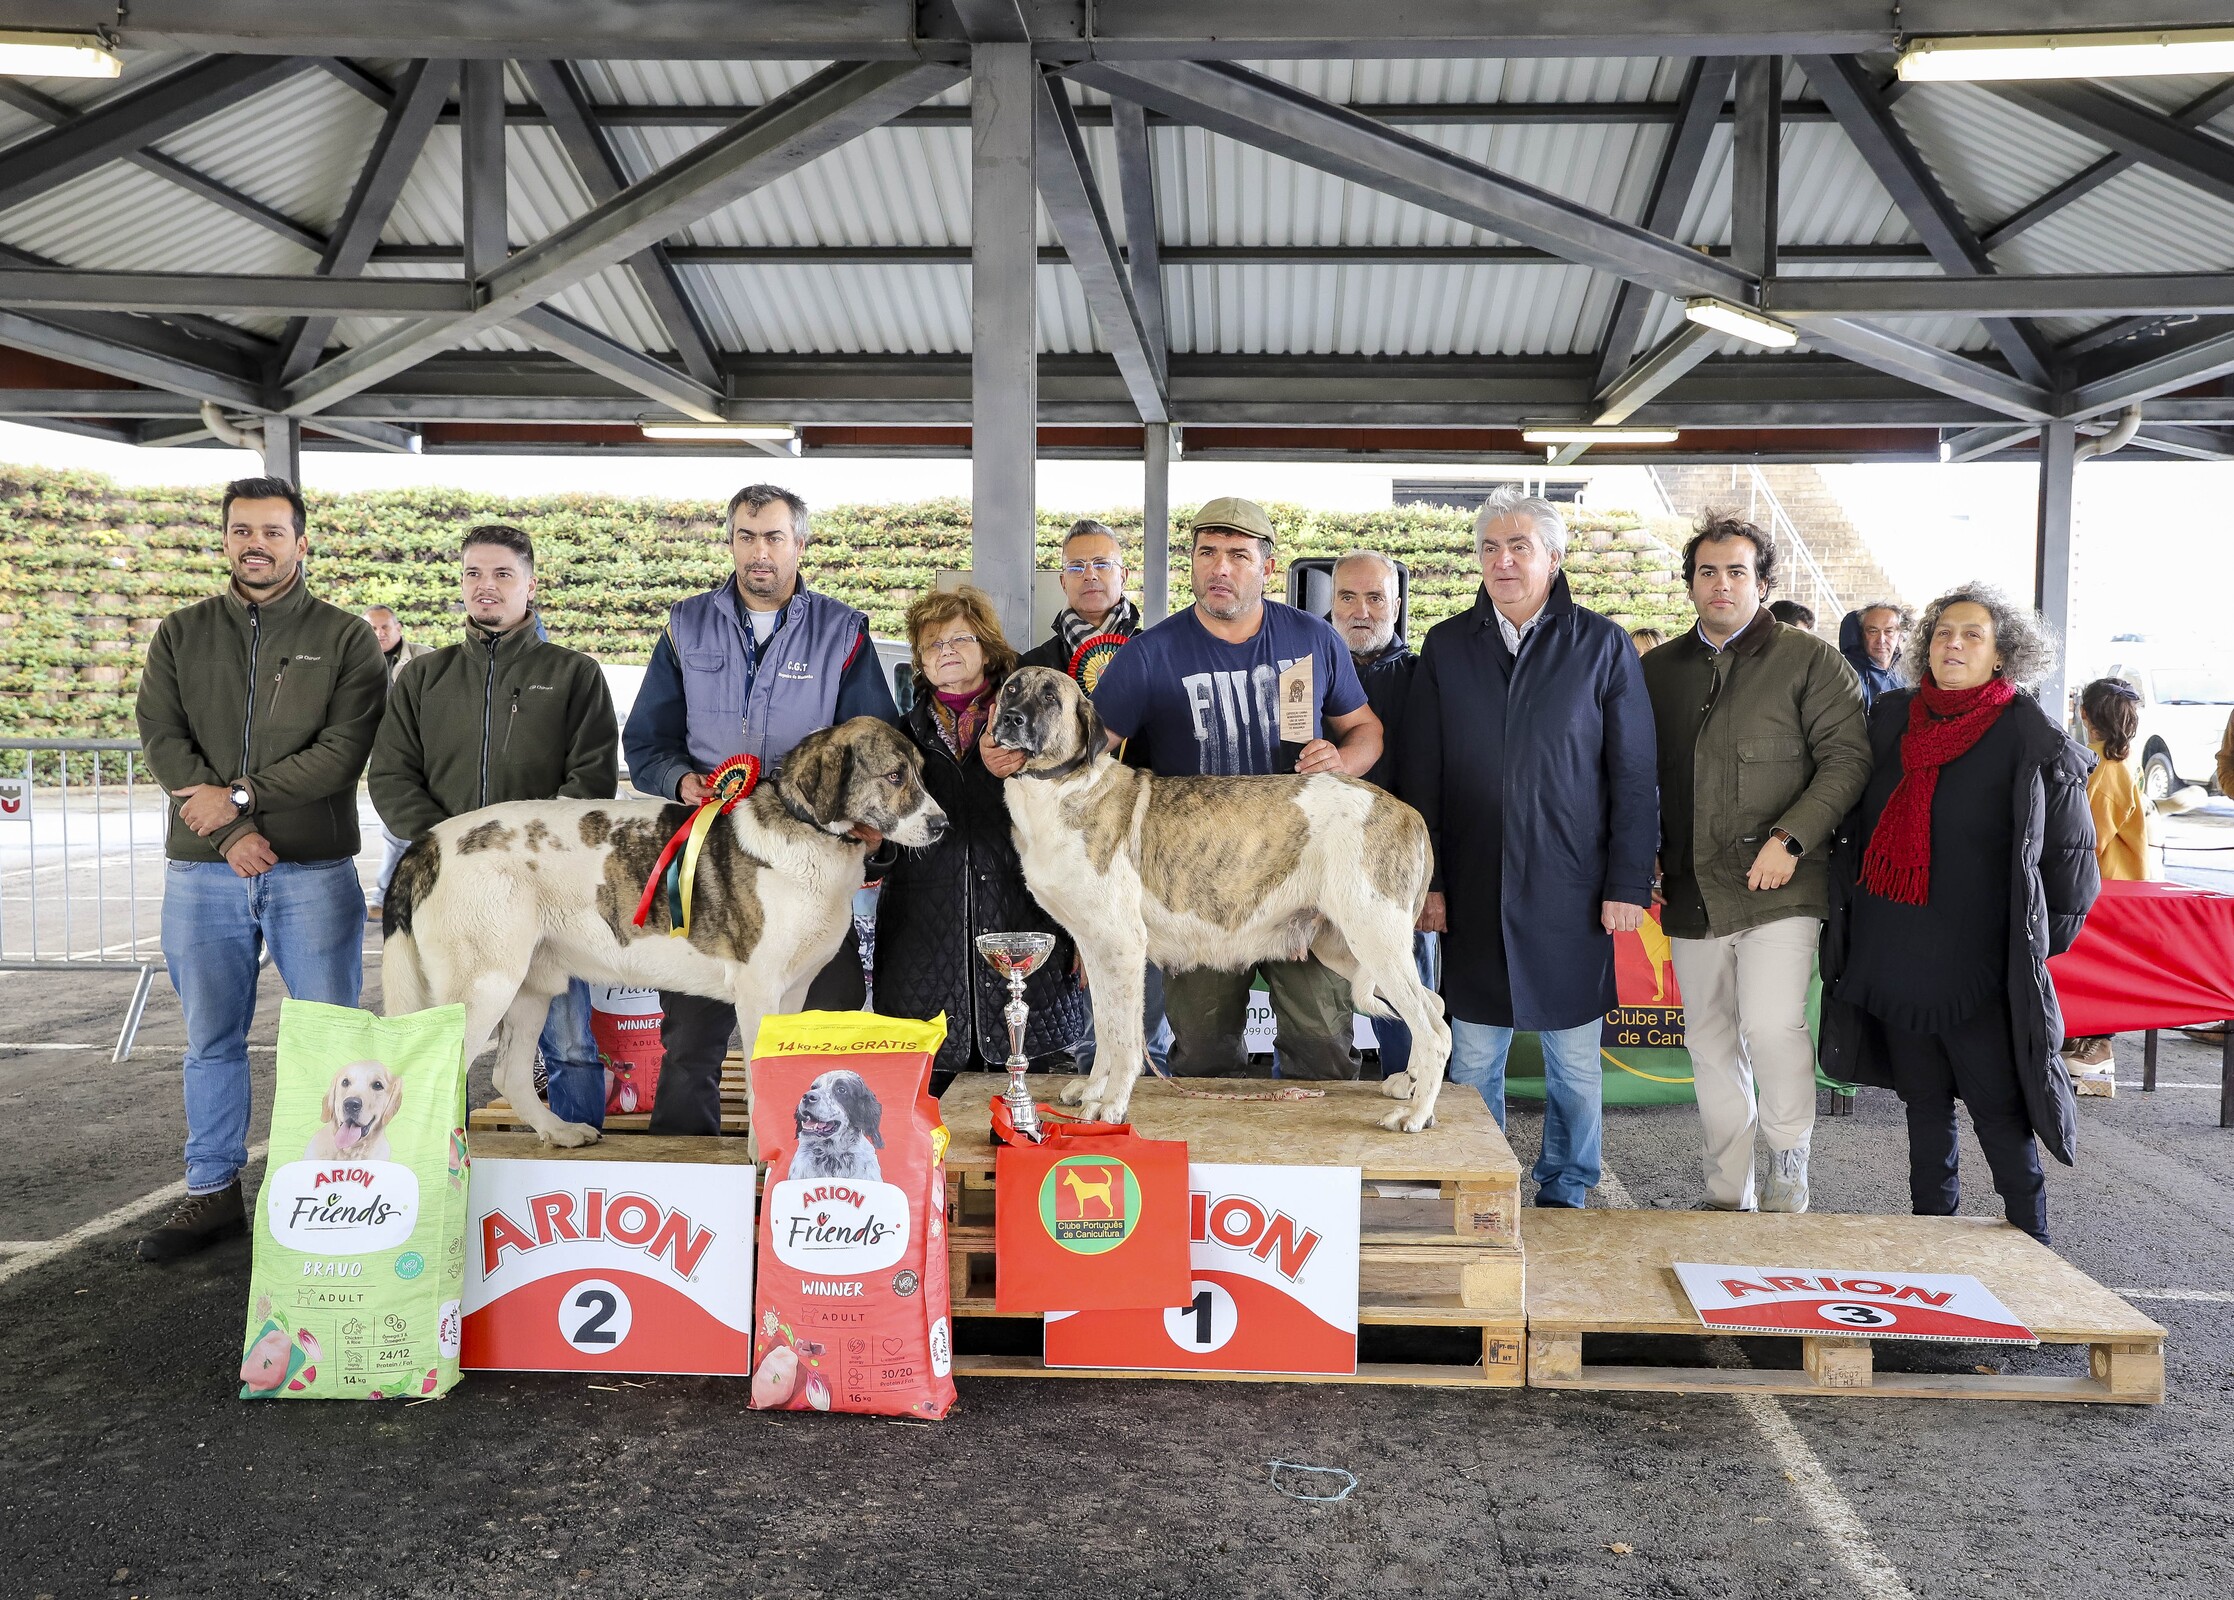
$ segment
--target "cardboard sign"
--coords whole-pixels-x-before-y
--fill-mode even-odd
[[[1244,1025],[1244,1047],[1250,1054],[1269,1054],[1275,1051],[1277,1043],[1277,1022],[1268,992],[1259,978],[1251,985]],[[1373,1030],[1371,1018],[1353,1012],[1353,1046],[1361,1051],[1377,1048],[1377,1036]]]
[[[754,1221],[754,1169],[748,1162],[726,1165],[653,1162],[483,1159],[472,1166],[462,1364],[465,1368],[735,1375],[750,1375]]]
[[[1673,967],[1671,943],[1660,922],[1661,907],[1648,907],[1638,931],[1614,935],[1617,1005],[1602,1021],[1601,1045],[1613,1049],[1677,1049],[1685,1046],[1682,1000]]]
[[[1164,1310],[1049,1313],[1045,1323],[1044,1361],[1048,1367],[1094,1367],[1160,1370],[1355,1374],[1357,1358],[1360,1168],[1197,1164],[1189,1166],[1190,1302]]]
[[[2031,1345],[2039,1341],[1973,1276],[1676,1263],[1674,1269],[1703,1324],[1711,1328],[1781,1334],[1842,1334],[1949,1342],[1983,1342]]]

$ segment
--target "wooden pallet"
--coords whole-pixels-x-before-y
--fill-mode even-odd
[[[1389,1134],[1374,1124],[1392,1105],[1371,1084],[1329,1084],[1326,1097],[1299,1101],[1214,1101],[1181,1096],[1164,1083],[1143,1079],[1129,1113],[1143,1137],[1186,1140],[1191,1159],[1208,1163],[1341,1166],[1361,1168],[1360,1323],[1365,1326],[1469,1331],[1481,1340],[1479,1363],[1366,1362],[1354,1377],[1090,1368],[1047,1368],[1037,1355],[958,1354],[954,1371],[965,1376],[1146,1377],[1288,1382],[1347,1382],[1455,1387],[1519,1387],[1524,1379],[1524,1261],[1518,1244],[1520,1167],[1478,1093],[1445,1086],[1435,1128],[1418,1135]],[[952,1139],[946,1155],[949,1190],[949,1288],[961,1338],[971,1320],[1004,1317],[994,1306],[995,1248],[994,1144],[989,1133],[989,1103],[1006,1079],[970,1073],[957,1079],[940,1102]],[[1214,1092],[1263,1093],[1263,1080],[1192,1080],[1190,1086]]]
[[[722,1107],[721,1134],[743,1136],[747,1130],[747,1082],[745,1065],[734,1052],[724,1062],[720,1090]],[[475,1133],[514,1130],[532,1131],[506,1099],[500,1097],[469,1114],[469,1126]],[[649,1128],[650,1112],[608,1113],[601,1128],[604,1134],[646,1135]]]
[[[2158,1403],[2164,1399],[2164,1329],[2036,1241],[2003,1223],[1979,1219],[1900,1216],[1632,1211],[1547,1211],[1531,1214],[1527,1244],[1528,1383],[1531,1387],[1676,1392],[1748,1391],[1824,1395]],[[1678,1260],[1769,1267],[1960,1273],[1975,1276],[2046,1344],[2085,1345],[2091,1354],[2089,1376],[1880,1372],[1870,1340],[1843,1336],[1803,1337],[1799,1371],[1747,1367],[1606,1365],[1585,1360],[1583,1338],[1593,1334],[1706,1336],[1671,1266]],[[1729,1334],[1747,1340],[1773,1335]]]
[[[627,1139],[619,1149],[602,1143],[571,1148],[550,1147],[530,1132],[484,1132],[473,1137],[471,1152],[474,1161],[531,1160],[652,1162],[688,1165],[748,1165],[753,1159],[741,1141],[704,1136],[641,1135]]]

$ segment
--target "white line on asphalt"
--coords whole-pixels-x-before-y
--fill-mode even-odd
[[[185,1182],[182,1178],[72,1229],[52,1240],[35,1243],[0,1264],[0,1284],[169,1203],[174,1203],[185,1195]],[[253,1163],[262,1157],[268,1147],[261,1143],[248,1149],[248,1161]]]
[[[2234,1292],[2199,1290],[2148,1290],[2124,1288],[2111,1291],[2124,1299],[2216,1304],[2234,1304]]]
[[[91,1051],[108,1052],[114,1047],[112,1042],[85,1043],[73,1042],[0,1042],[0,1051]],[[243,1048],[252,1053],[270,1053],[276,1050],[276,1045],[249,1044]]]
[[[2219,1091],[2223,1085],[2215,1082],[2202,1082],[2198,1083],[2165,1081],[2160,1079],[2156,1086],[2157,1089],[2178,1089]],[[2116,1083],[2118,1088],[2141,1090],[2143,1085],[2140,1079],[2118,1079]]]
[[[1767,1395],[1740,1392],[1733,1396],[1772,1450],[1800,1502],[1836,1554],[1862,1600],[1916,1600],[1896,1568],[1874,1545],[1863,1522],[1777,1400]],[[1614,1208],[1635,1208],[1625,1186],[1611,1170],[1601,1167],[1600,1192]],[[1738,1340],[1726,1337],[1709,1341],[1709,1347],[1728,1365],[1751,1366]]]

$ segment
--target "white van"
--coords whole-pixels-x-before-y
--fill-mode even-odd
[[[2212,787],[2218,751],[2234,709],[2234,673],[2223,668],[2198,665],[2162,665],[2130,657],[2104,674],[2131,683],[2140,694],[2139,730],[2134,747],[2141,762],[2144,793],[2155,802],[2185,784]]]

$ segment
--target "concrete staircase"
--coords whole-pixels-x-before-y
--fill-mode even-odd
[[[1732,510],[1773,530],[1779,509],[1819,569],[1841,609],[1826,616],[1825,598],[1806,574],[1806,562],[1790,560],[1778,596],[1797,599],[1818,611],[1818,632],[1835,642],[1842,612],[1870,599],[1899,598],[1899,591],[1874,556],[1865,538],[1814,466],[1770,465],[1753,468],[1744,466],[1670,466],[1651,469],[1672,513],[1690,523],[1705,509]]]

